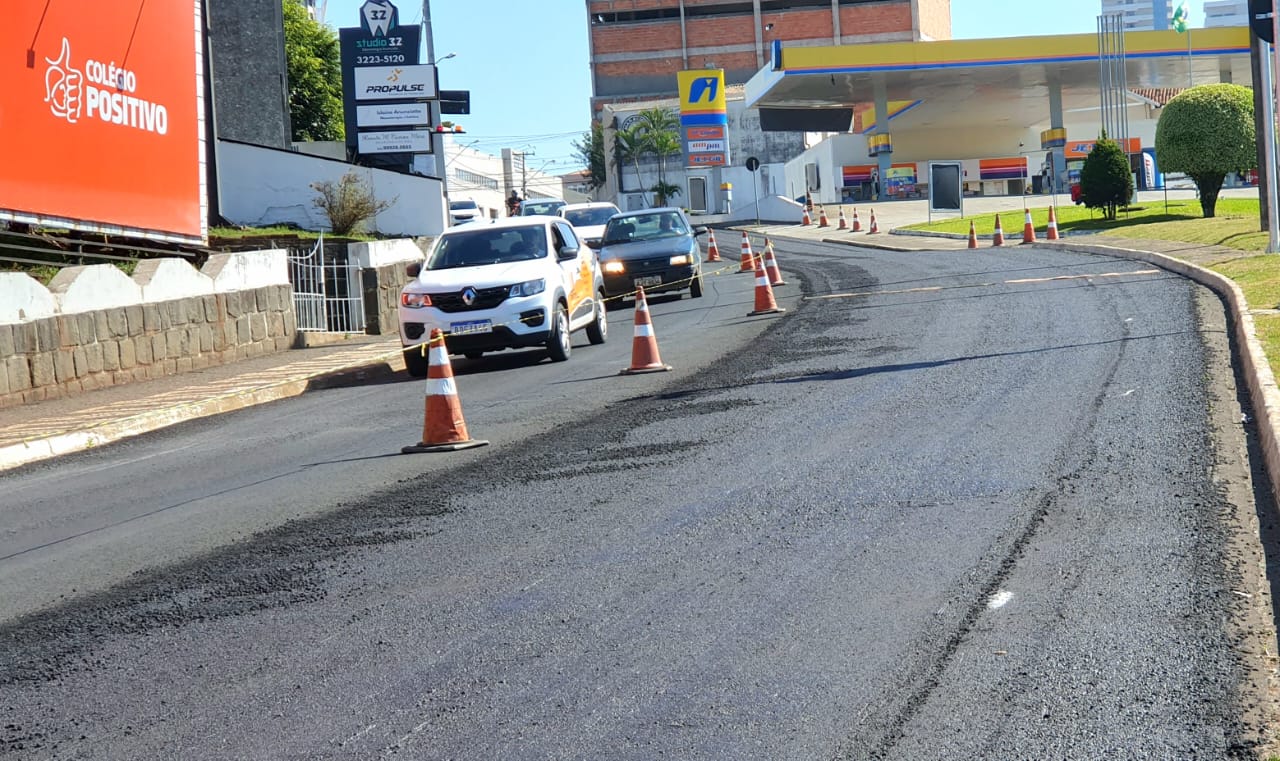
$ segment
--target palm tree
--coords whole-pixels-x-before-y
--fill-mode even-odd
[[[640,124],[636,123],[617,132],[615,140],[616,164],[631,163],[636,173],[638,186],[642,184],[640,168],[640,160],[647,151],[646,140]],[[648,200],[644,196],[642,187],[642,199],[647,206]],[[623,173],[620,165],[619,174]]]

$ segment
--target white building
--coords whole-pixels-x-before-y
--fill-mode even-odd
[[[1205,19],[1204,26],[1208,27],[1249,26],[1248,4],[1247,0],[1206,0],[1204,4]]]
[[[1120,14],[1123,18],[1123,26],[1126,31],[1139,31],[1171,28],[1169,23],[1178,0],[1101,0],[1101,11],[1102,15]],[[1161,24],[1156,20],[1163,16]]]
[[[502,149],[502,156],[497,156],[474,149],[473,143],[459,145],[455,137],[446,134],[444,142],[448,195],[451,202],[466,199],[475,201],[488,218],[497,219],[506,215],[506,200],[513,189],[522,198],[563,198],[564,192],[560,177],[543,172],[552,162],[541,162],[533,155],[510,149]]]

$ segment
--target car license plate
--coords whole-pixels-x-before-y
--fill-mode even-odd
[[[450,324],[450,334],[457,335],[483,333],[488,333],[492,331],[492,325],[490,320],[475,320],[477,321],[455,322]]]
[[[639,277],[634,279],[634,287],[650,287],[657,286],[662,284],[662,277],[659,275],[652,275],[654,276]]]

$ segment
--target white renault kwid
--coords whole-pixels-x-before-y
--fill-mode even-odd
[[[571,225],[564,219],[543,216],[511,217],[484,225],[466,225],[447,229],[435,242],[415,278],[402,288],[399,310],[399,325],[406,366],[411,376],[424,377],[429,363],[422,347],[434,327],[444,331],[447,351],[476,359],[486,351],[544,346],[553,361],[567,360],[571,351],[571,332],[585,328],[590,343],[602,344],[607,338],[607,318],[601,274],[594,253],[579,241]]]

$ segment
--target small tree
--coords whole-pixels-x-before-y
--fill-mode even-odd
[[[1231,84],[1215,84],[1194,87],[1173,98],[1162,110],[1157,126],[1155,141],[1156,155],[1163,171],[1185,172],[1198,188],[1203,217],[1214,217],[1219,193],[1227,172],[1248,170],[1256,167],[1256,139],[1252,90],[1242,86]]]
[[[604,186],[606,182],[606,174],[603,127],[599,121],[593,121],[590,131],[583,133],[582,139],[573,143],[577,158],[587,167],[587,186],[593,190]]]
[[[660,207],[668,205],[669,200],[679,195],[681,188],[675,184],[663,181],[660,181],[649,189],[655,194],[655,205]]]
[[[644,137],[639,125],[635,124],[625,129],[619,130],[615,137],[615,150],[616,162],[621,176],[623,163],[629,163],[633,166],[638,184],[642,182],[641,176],[640,161],[645,154],[646,150]],[[647,199],[644,200],[647,206]]]
[[[327,180],[315,183],[310,186],[320,194],[313,202],[316,207],[323,211],[329,220],[332,232],[338,235],[347,235],[357,230],[361,225],[392,206],[398,200],[398,196],[389,200],[377,200],[368,184],[353,170],[343,175],[337,182]]]
[[[1117,209],[1126,204],[1133,195],[1134,187],[1129,161],[1118,143],[1107,138],[1104,131],[1086,158],[1081,171],[1081,197],[1086,207],[1102,209],[1107,219],[1114,220],[1117,215]]]
[[[289,103],[292,137],[296,141],[310,141],[343,140],[344,134],[340,54],[338,38],[331,28],[310,18],[301,0],[282,0]]]

